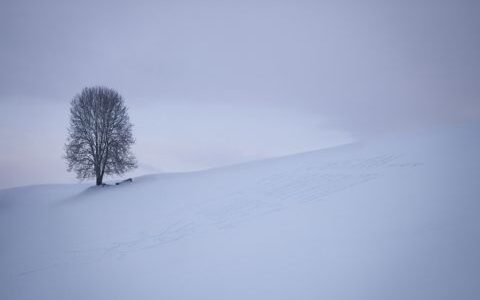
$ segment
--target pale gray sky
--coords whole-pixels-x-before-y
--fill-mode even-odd
[[[184,171],[321,148],[362,138],[480,118],[480,2],[463,0],[393,1],[300,1],[49,1],[1,0],[0,8],[0,187],[24,184],[73,181],[74,175],[65,172],[65,162],[61,159],[70,99],[86,85],[104,85],[119,90],[129,107],[137,142],[135,150],[142,166],[139,172]]]

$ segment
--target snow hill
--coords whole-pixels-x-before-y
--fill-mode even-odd
[[[480,299],[480,126],[475,124],[376,142],[359,144],[192,173],[165,174],[135,178],[134,183],[102,188],[79,185],[52,185],[21,187],[0,191],[0,299],[318,299]]]

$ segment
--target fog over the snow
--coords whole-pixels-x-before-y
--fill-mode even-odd
[[[103,85],[116,89],[124,97],[129,110],[137,142],[133,150],[141,164],[137,173],[195,170],[250,160],[323,148],[366,138],[480,119],[480,2],[472,0],[362,1],[250,1],[38,1],[2,0],[0,6],[0,188],[35,183],[74,182],[74,175],[65,171],[66,165],[62,158],[70,100],[86,86]]]

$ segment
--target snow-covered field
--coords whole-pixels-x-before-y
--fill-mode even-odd
[[[480,126],[471,124],[452,128],[375,142],[356,144],[280,158],[191,173],[165,174],[136,178],[132,184],[100,188],[83,185],[48,185],[0,190],[0,299],[324,299],[480,299]]]

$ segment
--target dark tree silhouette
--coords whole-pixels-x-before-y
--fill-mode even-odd
[[[112,89],[104,87],[87,87],[71,101],[70,118],[67,141],[65,148],[66,153],[65,158],[68,163],[68,171],[74,171],[79,179],[96,178],[96,185],[102,185],[104,175],[115,174],[120,175],[136,167],[136,160],[129,148],[134,142],[130,120],[123,100],[119,93]]]

